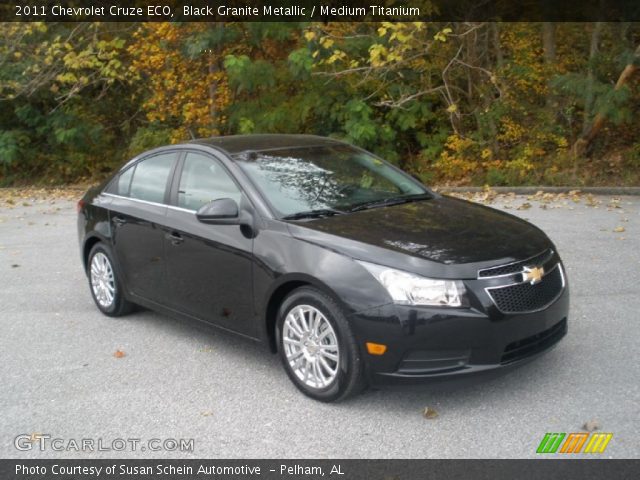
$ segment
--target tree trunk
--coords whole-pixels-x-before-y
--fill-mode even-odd
[[[592,31],[589,56],[588,66],[587,83],[585,95],[585,103],[583,115],[584,122],[583,123],[582,136],[587,135],[590,125],[590,121],[594,99],[594,87],[595,77],[594,68],[595,58],[598,52],[598,48],[603,22],[596,22]]]
[[[556,24],[553,22],[543,22],[542,29],[543,51],[543,57],[549,72],[552,72],[555,64],[556,64]],[[548,81],[547,86],[547,91],[548,91],[545,102],[548,110],[552,110],[554,102],[553,95],[551,95],[551,87]]]
[[[215,104],[217,95],[218,85],[218,81],[212,80],[209,84],[208,92],[209,94],[210,110],[211,124],[214,129],[219,130],[218,117]],[[218,51],[220,47],[216,45],[214,51],[208,51],[208,73],[212,75],[218,72],[220,68],[219,62],[220,52]],[[214,29],[224,28],[218,23],[212,21],[211,27]],[[215,132],[211,132],[213,135]]]
[[[595,117],[588,131],[579,139],[575,142],[572,148],[572,151],[575,156],[581,156],[589,145],[601,130],[606,122],[606,116],[600,111]],[[619,90],[624,87],[629,79],[640,67],[640,44],[636,49],[633,56],[620,75],[613,90]]]
[[[500,37],[500,33],[499,29],[500,23],[496,22],[490,22],[489,25],[490,25],[493,41],[495,51],[496,63],[497,68],[500,69],[503,65],[504,61],[504,57],[503,52],[501,46]]]
[[[556,62],[556,26],[554,22],[543,22],[543,29],[542,34],[543,40],[544,58],[546,63],[552,64]]]

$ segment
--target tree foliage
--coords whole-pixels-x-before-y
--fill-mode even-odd
[[[2,184],[45,178],[57,182],[100,176],[134,154],[157,145],[213,135],[251,133],[312,133],[340,138],[372,150],[428,182],[459,184],[504,184],[637,182],[640,123],[636,122],[640,97],[636,69],[640,30],[639,24],[443,23],[188,23],[104,24],[0,23],[0,171]]]

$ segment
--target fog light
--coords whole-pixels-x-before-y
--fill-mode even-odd
[[[366,345],[368,353],[374,355],[382,355],[386,352],[387,348],[387,346],[386,345],[369,342],[367,342]]]

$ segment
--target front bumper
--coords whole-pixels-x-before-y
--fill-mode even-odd
[[[368,379],[372,385],[419,383],[429,379],[458,376],[476,372],[508,368],[526,362],[547,351],[559,342],[566,335],[569,305],[569,290],[566,286],[561,295],[545,309],[531,313],[505,315],[492,308],[451,309],[404,306],[389,304],[352,315],[350,320],[363,351]],[[387,345],[387,351],[381,356],[367,354],[364,347],[366,341]]]

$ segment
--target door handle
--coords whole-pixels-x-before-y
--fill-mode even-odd
[[[178,245],[184,242],[184,239],[179,233],[175,232],[170,233],[172,234],[167,234],[165,237],[171,241],[172,245]]]
[[[127,222],[125,218],[120,216],[115,216],[113,219],[114,224],[117,226],[121,226],[125,224]]]

